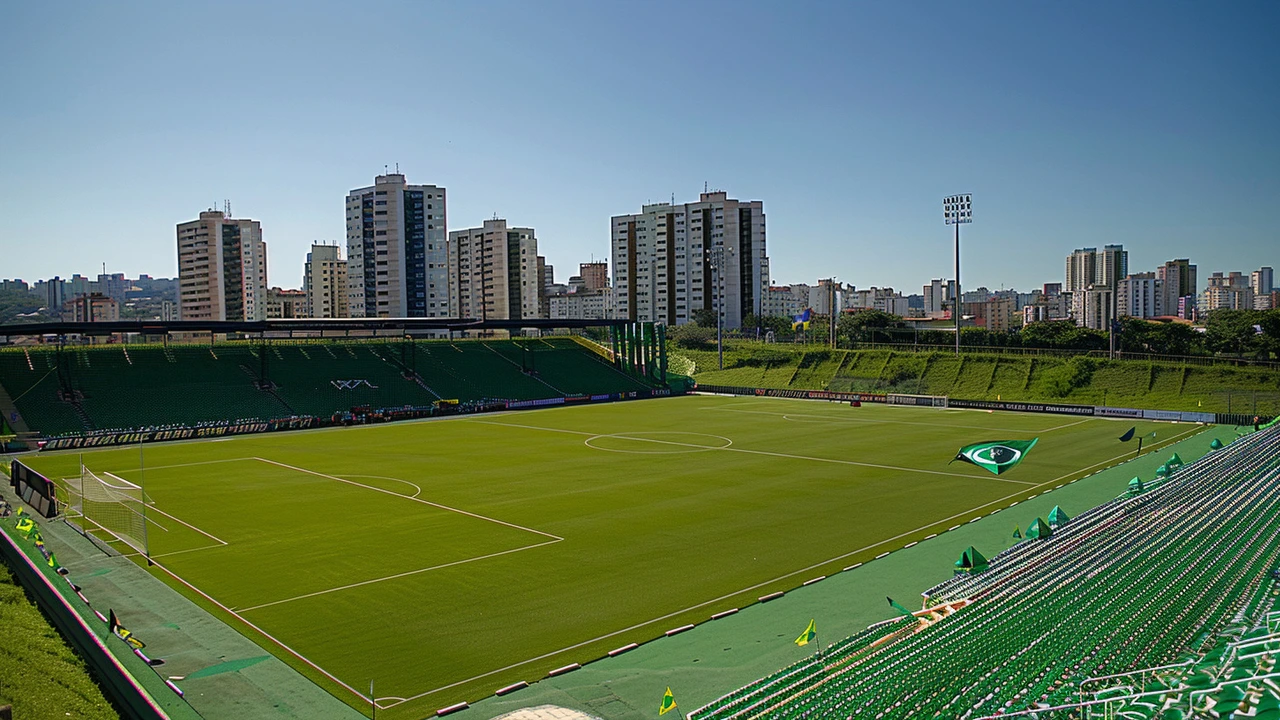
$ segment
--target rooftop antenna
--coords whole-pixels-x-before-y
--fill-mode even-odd
[[[225,199],[225,213],[226,217],[231,218],[232,214],[231,207],[229,199]]]
[[[398,163],[399,162],[395,163],[396,171],[397,175],[398,174],[400,173]]]
[[[708,182],[704,180],[704,193],[709,192],[708,183]]]
[[[384,164],[384,175],[385,175],[389,174],[388,167],[388,165]]]

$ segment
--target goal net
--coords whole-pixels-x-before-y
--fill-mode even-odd
[[[888,394],[886,397],[886,403],[892,405],[926,407],[940,408],[944,409],[948,407],[948,397],[939,395]]]
[[[148,554],[146,507],[149,500],[140,486],[110,473],[95,473],[81,464],[80,477],[64,478],[61,484],[66,493],[63,510],[66,519],[72,522],[79,521],[85,533],[96,527],[141,553]]]

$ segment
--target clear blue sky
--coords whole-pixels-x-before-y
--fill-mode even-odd
[[[343,196],[396,162],[412,182],[446,185],[450,228],[472,227],[495,213],[535,230],[561,282],[582,262],[609,254],[609,218],[660,200],[693,201],[706,182],[739,198],[764,200],[774,282],[811,282],[821,276],[915,292],[932,277],[949,275],[952,236],[942,222],[941,198],[953,192],[974,192],[975,223],[964,230],[964,286],[1029,288],[1062,278],[1065,256],[1075,247],[1123,242],[1135,272],[1175,257],[1191,257],[1202,273],[1280,265],[1280,3],[1274,2],[725,2],[518,2],[293,3],[10,3],[0,34],[0,277],[40,278],[109,272],[176,274],[175,224],[229,197],[235,215],[262,221],[272,285],[299,287],[303,256],[311,242],[343,240]]]

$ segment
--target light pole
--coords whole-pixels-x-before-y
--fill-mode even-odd
[[[955,319],[955,346],[956,356],[960,355],[960,331],[962,310],[960,272],[960,224],[972,223],[971,194],[965,193],[944,198],[944,212],[945,224],[955,226],[955,293],[953,297],[953,315]]]
[[[710,250],[712,263],[713,281],[716,291],[717,338],[718,360],[718,367],[723,371],[723,343],[722,339],[724,318],[723,302],[724,298],[724,265],[726,248],[722,245],[717,245]],[[729,247],[728,252],[732,255],[733,249]]]

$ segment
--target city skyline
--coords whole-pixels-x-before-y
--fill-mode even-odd
[[[770,279],[787,284],[825,277],[911,292],[924,281],[950,275],[950,235],[939,216],[944,195],[973,192],[974,221],[964,232],[964,286],[1029,288],[1061,278],[1061,257],[1077,247],[1124,244],[1136,269],[1190,256],[1206,271],[1274,266],[1275,235],[1263,214],[1280,188],[1280,143],[1268,127],[1279,103],[1265,74],[1280,58],[1265,36],[1280,15],[1274,4],[1035,7],[1000,3],[965,9],[939,3],[912,7],[828,6],[825,11],[758,4],[706,5],[682,10],[668,37],[626,45],[613,40],[639,29],[626,6],[494,4],[486,6],[377,6],[354,18],[321,4],[298,14],[280,6],[229,6],[220,19],[244,35],[245,53],[228,54],[217,33],[177,32],[207,26],[193,8],[146,5],[69,8],[21,6],[0,33],[7,62],[24,70],[0,80],[11,105],[0,121],[4,137],[19,138],[0,174],[2,275],[33,281],[72,271],[177,276],[171,228],[230,198],[235,216],[261,221],[274,285],[300,287],[302,258],[313,242],[341,243],[346,233],[337,198],[397,165],[412,181],[451,188],[449,227],[475,227],[495,213],[537,228],[547,263],[560,268],[609,257],[610,218],[651,202],[694,202],[705,183],[734,197],[761,199],[770,218]],[[395,73],[365,76],[353,61],[377,53],[409,68],[461,58],[476,36],[499,39],[482,57],[415,74],[429,93],[395,94]],[[342,89],[356,83],[385,100],[375,115],[348,101]],[[68,181],[81,188],[70,213],[47,188]],[[512,112],[465,113],[501,94]],[[670,98],[621,112],[632,94]],[[198,112],[201,96],[243,112]],[[654,5],[647,13],[676,13],[677,5]],[[707,22],[720,23],[724,33],[702,34]],[[67,257],[83,258],[83,268],[65,268]],[[129,223],[101,222],[124,212]]]

